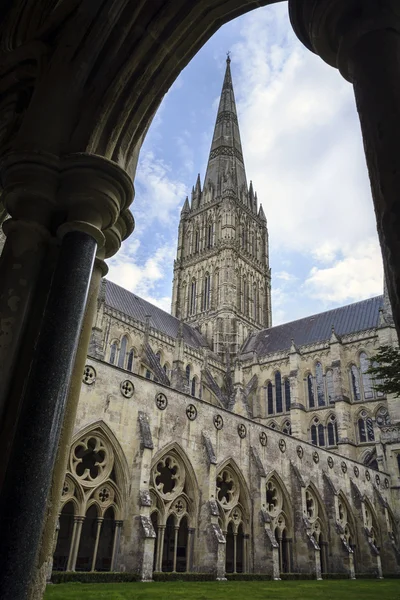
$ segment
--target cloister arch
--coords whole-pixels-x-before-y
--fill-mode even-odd
[[[70,450],[67,473],[65,477],[60,504],[59,528],[57,541],[54,554],[54,568],[61,570],[112,570],[117,550],[118,533],[123,521],[127,494],[128,470],[125,456],[119,443],[110,428],[102,420],[88,425],[74,435]]]
[[[192,537],[195,533],[198,520],[198,508],[199,496],[197,480],[192,466],[186,454],[178,443],[170,443],[159,451],[153,458],[151,468],[151,483],[150,488],[151,506],[150,515],[156,534],[153,563],[154,570],[172,572],[190,571],[193,558],[191,554],[192,548]]]
[[[319,546],[320,554],[320,565],[322,574],[328,572],[328,523],[329,523],[322,499],[319,492],[313,482],[310,482],[306,488],[305,493],[305,515],[309,522],[311,531],[310,532]]]
[[[272,520],[271,527],[279,548],[279,568],[280,572],[291,572],[292,554],[291,548],[293,537],[293,509],[289,494],[286,487],[278,473],[274,470],[267,476],[265,493],[266,509]]]
[[[216,492],[215,496],[219,510],[220,516],[219,521],[226,540],[225,555],[226,564],[225,568],[228,573],[244,572],[248,571],[249,553],[248,541],[250,533],[251,511],[251,504],[249,491],[243,475],[235,462],[232,458],[228,458],[217,468],[216,487]]]

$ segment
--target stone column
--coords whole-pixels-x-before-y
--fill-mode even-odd
[[[100,518],[97,519],[97,527],[96,534],[95,545],[93,553],[93,557],[92,562],[91,571],[95,571],[95,567],[96,563],[97,555],[99,540],[100,539],[101,527],[104,520],[101,516]],[[114,533],[114,542],[115,540],[115,531]]]
[[[176,572],[177,552],[177,545],[179,529],[179,526],[175,526],[174,531],[174,545],[173,564],[173,572]]]
[[[166,526],[162,525],[161,527],[160,525],[158,530],[159,536],[159,550],[157,559],[157,563],[156,570],[160,572],[162,571],[163,547],[164,549],[164,539]]]
[[[115,570],[116,560],[118,555],[121,536],[123,521],[121,520],[116,520],[115,523],[115,529],[114,534],[112,554],[111,565],[110,570],[113,571]]]
[[[193,528],[188,528],[187,550],[186,561],[186,571],[189,572],[192,570],[192,559],[193,553],[194,539],[195,529]]]
[[[75,535],[73,539],[73,545],[71,545],[69,570],[74,571],[76,567],[76,563],[79,549],[82,527],[85,517],[83,516],[78,516],[74,518],[74,522]],[[75,526],[76,522],[76,528]]]
[[[357,107],[359,114],[383,258],[384,266],[396,329],[400,335],[400,234],[398,224],[400,215],[400,8],[397,0],[311,0],[289,0],[290,18],[295,31],[301,41],[330,65],[338,68],[344,77],[353,84]]]

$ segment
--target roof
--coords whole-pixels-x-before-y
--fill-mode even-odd
[[[337,335],[341,336],[376,328],[379,321],[379,311],[383,306],[383,295],[324,312],[254,333],[247,339],[241,353],[256,352],[259,356],[278,351],[290,350],[292,339],[296,346],[300,346],[330,340],[333,326]]]
[[[142,323],[146,323],[146,316],[150,316],[150,326],[158,331],[175,339],[178,337],[178,333],[180,320],[129,291],[106,279],[105,284],[105,304],[110,307],[129,316]],[[184,341],[187,345],[197,348],[199,347],[208,346],[207,342],[197,330],[186,324],[182,324],[182,333]]]

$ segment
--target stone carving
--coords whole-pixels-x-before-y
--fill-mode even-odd
[[[186,414],[188,419],[192,421],[193,421],[196,419],[197,415],[197,411],[196,407],[192,404],[189,404],[186,409]]]
[[[237,428],[239,437],[243,439],[245,438],[247,434],[247,430],[245,425],[243,424],[239,424]]]
[[[120,387],[121,393],[125,398],[130,398],[133,396],[134,392],[134,386],[132,382],[128,380],[126,380],[121,383]]]
[[[260,444],[265,447],[266,445],[267,447],[268,439],[267,435],[263,430],[261,433],[260,431],[259,438]]]
[[[155,399],[157,407],[161,410],[165,410],[168,404],[168,401],[166,396],[162,393],[158,393]]]
[[[90,365],[86,365],[84,369],[82,381],[87,385],[91,385],[95,382],[96,378],[96,372],[94,368]]]
[[[218,415],[214,415],[213,420],[214,425],[217,430],[221,430],[223,427],[224,423],[223,419],[221,415],[217,414]]]

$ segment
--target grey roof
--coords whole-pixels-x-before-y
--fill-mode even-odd
[[[110,281],[105,280],[105,304],[112,308],[129,316],[143,323],[146,323],[146,315],[150,316],[150,326],[155,329],[175,339],[178,337],[178,333],[180,322],[178,319],[152,304]],[[208,346],[207,342],[197,330],[186,324],[182,324],[182,330],[183,338],[186,344],[195,348],[199,347]]]
[[[379,311],[383,306],[383,296],[378,296],[369,299],[324,312],[254,333],[248,338],[242,350],[241,354],[255,351],[259,356],[282,350],[290,350],[292,338],[296,346],[300,346],[330,340],[333,326],[337,335],[341,336],[378,327],[379,317]]]

